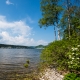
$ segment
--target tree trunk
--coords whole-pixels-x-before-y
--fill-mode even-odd
[[[54,25],[54,30],[55,42],[57,40],[56,37],[56,30]]]
[[[71,26],[70,21],[70,15],[69,11],[70,5],[70,0],[67,0],[67,6],[68,18],[68,25],[69,37],[70,40],[70,30]]]
[[[60,35],[60,30],[58,30],[58,40],[61,40]]]

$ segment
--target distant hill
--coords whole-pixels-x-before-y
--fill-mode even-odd
[[[41,45],[37,45],[39,46],[35,46],[35,48],[40,49],[42,49],[46,47],[47,46]]]
[[[15,45],[2,44],[0,44],[0,48],[6,48],[10,49],[11,48],[15,48],[19,49],[22,48],[29,49],[33,49],[35,47],[27,46]]]

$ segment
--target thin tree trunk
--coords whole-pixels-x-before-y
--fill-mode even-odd
[[[60,35],[60,30],[58,30],[58,40],[61,40]]]
[[[58,38],[56,35],[57,39],[57,40],[61,40],[60,35],[60,30],[57,29],[58,34]],[[58,23],[57,21],[56,26],[58,29]]]
[[[56,37],[56,30],[54,25],[54,30],[55,42],[57,40]]]
[[[71,26],[70,21],[70,15],[69,11],[70,5],[70,0],[67,0],[67,6],[68,18],[68,25],[69,37],[70,40],[70,30]]]

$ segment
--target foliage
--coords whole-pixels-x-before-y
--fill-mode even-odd
[[[70,33],[71,37],[75,37],[75,38],[79,36],[80,36],[80,32],[79,34],[80,30],[80,27],[79,29],[80,23],[80,14],[79,16],[80,11],[80,7],[75,6],[71,6],[70,9],[69,14],[70,12],[70,25],[71,23]],[[67,18],[68,20],[67,16],[68,16],[67,10],[64,10],[62,17],[60,21],[59,27],[62,29],[60,30],[63,34],[63,38],[68,39],[68,25]]]
[[[69,74],[65,75],[63,80],[80,80],[80,76],[76,75],[78,74],[72,73],[67,73]]]
[[[58,25],[59,19],[59,15],[60,17],[61,11],[64,9],[59,5],[59,1],[61,0],[41,0],[41,5],[42,17],[39,21],[39,26],[42,27],[46,27],[53,26],[54,28],[55,39],[56,41],[56,28]]]
[[[66,56],[64,54],[67,52],[68,52],[67,44],[66,41],[56,41],[49,44],[47,48],[43,50],[42,54],[41,54],[41,59],[43,60],[43,62],[46,62],[50,64],[54,64],[55,66],[61,66],[63,64],[65,65],[64,62],[65,62]],[[58,63],[60,63],[58,64]],[[66,43],[66,44],[65,43]],[[64,44],[65,44],[65,45]],[[62,45],[62,46],[61,46]]]
[[[80,46],[79,48],[80,44],[80,5],[76,4],[78,3],[73,4],[74,2],[75,1],[80,1],[80,0],[74,0],[73,1],[73,2],[70,0],[66,0],[66,6],[62,6],[64,2],[64,0],[41,0],[41,5],[42,17],[39,21],[40,27],[45,26],[43,27],[54,26],[54,32],[56,37],[56,32],[55,28],[58,27],[58,29],[61,33],[62,40],[58,41],[55,41],[51,43],[42,51],[41,58],[42,63],[43,63],[48,66],[50,66],[50,65],[57,68],[58,69],[67,70],[73,72],[77,74],[80,74],[79,70],[80,68]],[[71,75],[76,76],[73,74],[69,74],[71,77]],[[75,79],[77,80],[80,78]],[[58,36],[60,36],[59,33]]]
[[[73,56],[73,52],[70,53],[71,50],[72,52],[72,48],[78,46],[79,46],[79,43],[80,45],[80,41],[76,39],[72,39],[74,40],[66,40],[56,41],[51,43],[43,50],[41,55],[41,59],[43,63],[48,63],[46,64],[51,65],[57,68],[65,70],[70,70],[70,69],[74,70],[78,72],[80,70],[78,70],[80,67],[80,62],[79,64],[80,58],[79,59],[80,51],[75,52]],[[75,58],[73,62],[74,62],[73,65],[68,63],[72,62],[70,61],[74,59],[72,57],[70,60],[69,56],[71,55]],[[75,62],[79,61],[78,62],[78,63]],[[77,47],[79,48],[80,48],[80,47]]]
[[[37,45],[39,46],[35,46],[35,48],[41,48],[42,49],[46,47],[47,46],[41,45]]]
[[[30,62],[29,60],[26,61],[28,65]]]
[[[39,21],[40,27],[45,26],[50,26],[55,24],[55,22],[58,22],[59,16],[60,13],[62,9],[61,6],[58,5],[59,0],[41,0],[41,5],[42,17]]]
[[[28,68],[30,61],[28,59],[24,65],[24,67]]]
[[[24,67],[28,68],[28,66],[29,66],[27,62],[26,64],[25,62]]]
[[[80,45],[76,45],[78,46],[74,45],[76,46],[72,47],[72,49],[67,53],[69,61],[68,60],[68,65],[70,69],[79,70],[80,68]]]
[[[60,36],[64,38],[65,39],[69,39],[73,37],[79,37],[80,35],[80,28],[78,28],[80,25],[80,0],[72,0],[74,1],[69,0],[63,1],[65,0],[41,0],[41,5],[42,17],[39,21],[39,23],[40,27],[44,27],[53,26],[54,28],[55,40],[56,38],[56,32],[57,34],[56,30],[56,26],[60,32],[61,33],[57,36]],[[65,4],[67,6],[64,6],[64,2]],[[76,4],[73,4],[74,3]]]

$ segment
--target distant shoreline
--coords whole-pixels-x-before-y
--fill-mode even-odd
[[[35,46],[26,46],[18,45],[14,45],[4,44],[0,44],[0,48],[5,49],[44,49],[45,46],[41,45]]]

